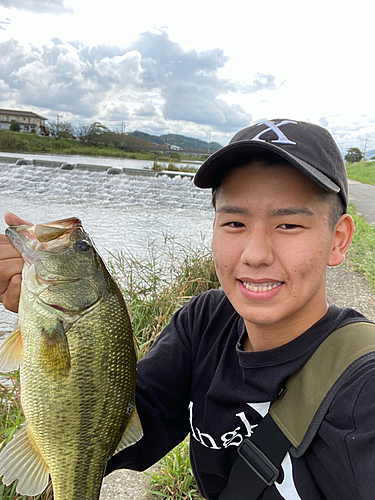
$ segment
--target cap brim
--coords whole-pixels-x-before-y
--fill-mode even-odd
[[[194,178],[194,182],[197,187],[204,188],[211,188],[218,187],[228,171],[232,168],[252,161],[253,158],[262,155],[266,157],[269,152],[277,155],[286,160],[295,167],[325,190],[337,193],[340,191],[340,187],[324,174],[308,163],[273,144],[268,142],[258,141],[238,141],[222,148],[214,153],[201,165]]]

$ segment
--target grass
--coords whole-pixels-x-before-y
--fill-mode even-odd
[[[117,157],[127,159],[152,160],[168,162],[172,159],[168,156],[163,156],[163,152],[156,153],[149,151],[124,151],[113,146],[95,145],[89,146],[75,140],[60,139],[58,140],[49,137],[39,136],[35,134],[12,132],[0,130],[0,151],[5,152],[34,153],[45,153],[54,154],[77,155],[96,156]],[[204,160],[205,157],[190,156],[186,154],[178,154],[178,161]]]
[[[151,489],[147,492],[153,498],[161,498],[173,500],[195,500],[202,499],[199,493],[193,474],[190,463],[189,450],[189,441],[186,440],[173,450],[160,461],[160,466],[155,472],[147,473],[151,481]]]
[[[363,161],[356,163],[352,164],[348,163],[346,165],[348,177],[351,179],[361,181],[359,182],[375,185],[375,161]]]
[[[204,243],[197,248],[183,246],[165,236],[169,249],[166,254],[165,250],[166,246],[159,247],[151,242],[148,248],[148,257],[140,260],[130,253],[120,252],[111,255],[109,266],[112,274],[116,279],[120,286],[130,313],[134,333],[139,342],[141,355],[144,355],[165,326],[170,320],[174,312],[184,304],[193,296],[212,288],[216,288],[220,286],[217,278],[210,250]]]
[[[350,202],[348,212],[352,215],[355,225],[355,232],[352,243],[347,253],[347,261],[349,266],[353,269],[363,274],[366,278],[373,290],[375,290],[375,227],[369,225],[363,217],[358,215],[357,211],[354,204]]]

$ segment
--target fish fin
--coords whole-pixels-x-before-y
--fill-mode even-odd
[[[64,376],[68,375],[71,365],[71,360],[69,347],[64,325],[64,323],[59,319],[57,323],[53,328],[47,329],[42,329],[43,342],[41,350],[42,352],[42,356],[46,370],[51,374]]]
[[[118,444],[114,453],[115,454],[130,446],[134,444],[138,441],[143,437],[143,431],[142,427],[136,407],[134,407],[133,411],[128,424],[120,441]]]
[[[17,369],[23,364],[22,345],[22,340],[21,331],[19,327],[15,327],[17,328],[7,336],[0,347],[0,370],[4,372],[8,372],[13,371]]]
[[[16,487],[17,492],[22,495],[33,496],[37,495],[44,491],[48,484],[49,480],[49,471],[46,464],[32,444],[27,431],[27,425],[25,425],[18,430],[13,438],[0,453],[0,476],[3,476],[2,481],[7,486],[11,484],[14,480],[18,478],[18,483]]]

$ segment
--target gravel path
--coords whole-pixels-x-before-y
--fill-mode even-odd
[[[371,290],[368,284],[363,276],[351,270],[346,266],[340,266],[335,268],[328,268],[327,279],[327,294],[330,301],[342,307],[351,307],[357,310],[375,322],[375,295]],[[106,477],[103,484],[100,500],[143,500],[147,497],[148,479],[143,473],[139,473],[127,470],[118,470]]]

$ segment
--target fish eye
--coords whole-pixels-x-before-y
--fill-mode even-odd
[[[91,249],[91,243],[86,240],[81,240],[77,242],[75,246],[75,249],[80,252],[85,252]]]

